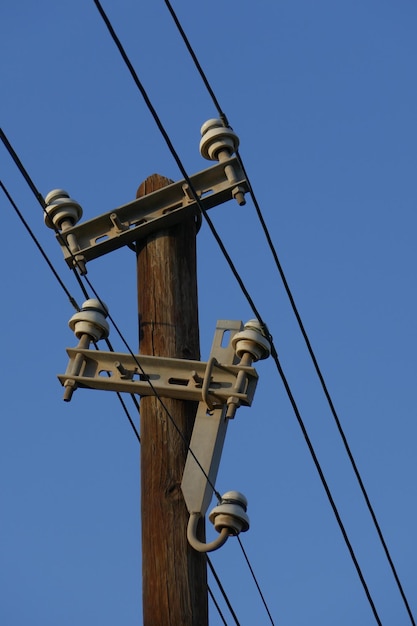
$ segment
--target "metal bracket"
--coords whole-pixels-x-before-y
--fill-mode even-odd
[[[229,419],[226,417],[227,405],[212,405],[208,411],[207,400],[203,394],[203,398],[199,403],[181,486],[187,508],[190,514],[198,514],[204,516],[210,503],[217,474]],[[231,340],[235,334],[242,330],[242,322],[234,321],[218,321],[210,356],[209,362],[213,367],[213,372],[217,372],[216,364],[219,360],[225,368],[244,370],[246,374],[253,368],[235,365],[239,360],[235,353]],[[228,330],[230,336],[227,344],[225,345],[225,334]]]
[[[217,360],[211,360],[207,363],[198,361],[140,355],[134,356],[121,353],[97,351],[77,347],[66,351],[70,359],[65,374],[57,376],[64,386],[106,390],[138,394],[143,396],[154,395],[186,400],[203,402],[206,408],[223,407],[235,397],[241,405],[251,406],[258,378],[256,371],[253,367],[233,365],[235,359],[230,359],[227,350],[222,349],[217,354]],[[215,336],[224,335],[225,330],[241,329],[241,322],[219,321]],[[236,385],[237,377],[243,369],[246,376],[247,383],[244,389],[239,391]],[[75,374],[74,365],[75,361],[79,366]],[[221,359],[225,353],[229,357],[225,360]]]
[[[186,181],[181,180],[90,220],[66,229],[57,238],[67,263],[71,268],[74,263],[74,258],[63,240],[77,242],[77,256],[86,262],[101,256],[109,252],[139,240],[158,230],[164,229],[182,221],[188,216],[198,214],[198,206]],[[235,197],[237,188],[243,193],[249,191],[249,186],[238,160],[235,156],[221,162],[190,177],[191,182],[204,209],[208,210]],[[233,170],[234,178],[229,174]]]

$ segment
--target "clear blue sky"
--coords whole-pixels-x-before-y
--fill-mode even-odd
[[[285,1],[192,3],[179,0],[173,4],[221,104],[241,141],[241,153],[349,442],[412,609],[417,615],[416,396],[416,218],[417,4],[409,0]],[[3,195],[1,202],[2,242],[0,255],[3,305],[0,309],[2,359],[0,441],[1,510],[0,535],[0,623],[9,626],[137,625],[141,623],[141,586],[139,446],[115,397],[104,392],[78,390],[72,402],[65,405],[56,375],[66,370],[65,348],[76,344],[66,322],[74,311]],[[139,182],[155,171],[179,181],[181,175],[91,1],[15,0],[0,6],[1,124],[41,193],[61,186],[83,205],[85,220],[132,200]],[[220,492],[238,488],[248,496],[251,528],[242,538],[277,626],[376,624],[272,360],[257,365],[260,379],[253,408],[241,409],[229,429],[217,483]],[[250,201],[245,207],[224,204],[210,214],[275,340],[283,366],[384,626],[402,626],[410,623],[318,383]],[[189,174],[210,166],[198,152],[200,125],[217,114],[162,1],[106,0],[105,7]],[[253,316],[206,226],[198,234],[200,330],[202,359],[207,359],[216,319],[249,319]],[[132,346],[137,348],[135,265],[133,252],[125,249],[89,264],[89,277]],[[269,623],[236,541],[231,540],[211,557],[242,626]],[[83,300],[51,231],[44,227],[41,209],[2,146],[0,176],[76,299]],[[222,624],[211,604],[211,626]],[[115,333],[111,334],[115,350],[124,350]]]

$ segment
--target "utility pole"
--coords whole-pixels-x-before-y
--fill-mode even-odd
[[[205,626],[208,622],[206,556],[194,550],[188,543],[185,531],[189,516],[181,490],[181,482],[198,403],[164,397],[163,402],[173,420],[168,415],[158,398],[150,396],[142,398],[140,407],[141,419],[141,489],[143,622],[144,626]],[[189,359],[200,359],[196,269],[196,218],[191,216],[181,223],[153,234],[137,243],[137,262],[140,354]],[[173,181],[155,174],[142,183],[138,190],[137,198],[162,188]],[[184,435],[184,442],[176,428]]]
[[[251,364],[270,355],[269,341],[259,321],[217,320],[209,361],[200,363],[196,268],[197,215],[233,198],[243,206],[249,185],[237,157],[232,157],[239,144],[238,136],[220,120],[209,120],[201,128],[200,154],[218,164],[176,183],[154,173],[141,184],[134,201],[78,225],[83,209],[64,189],[52,190],[45,199],[45,224],[54,230],[67,264],[82,274],[87,274],[87,262],[127,245],[136,243],[140,349],[139,355],[91,350],[91,344],[109,336],[108,308],[99,298],[87,300],[68,323],[79,340],[78,347],[67,350],[69,358],[66,372],[58,377],[65,389],[64,400],[69,402],[78,387],[141,395],[141,481],[143,626],[208,626],[208,607],[206,553],[220,548],[230,537],[248,530],[247,500],[239,491],[228,491],[222,496],[216,491],[217,504],[208,516],[218,534],[217,539],[206,543],[204,519],[212,497],[228,423],[233,419],[239,406],[251,406],[258,376]]]

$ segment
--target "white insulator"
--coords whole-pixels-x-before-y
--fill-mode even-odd
[[[225,151],[230,156],[237,151],[239,144],[239,139],[235,132],[232,129],[225,127],[220,119],[211,119],[204,123],[201,129],[200,153],[203,158],[210,160],[219,160],[218,156],[220,152]]]
[[[82,208],[76,201],[70,198],[69,194],[65,190],[59,189],[55,189],[48,193],[45,198],[46,208],[45,206],[44,220],[47,227],[60,230],[61,226],[64,221],[68,221],[74,226],[81,218],[83,213]]]
[[[244,327],[244,330],[236,334],[232,339],[232,345],[238,357],[241,358],[245,353],[249,353],[254,361],[265,359],[270,355],[271,349],[270,343],[262,332],[261,327],[258,320],[254,319],[247,322]]]
[[[107,338],[109,334],[109,325],[106,319],[108,312],[107,306],[103,303],[96,299],[89,299],[83,303],[83,305],[80,311],[73,315],[69,321],[69,326],[79,340],[84,335],[89,335],[93,341],[97,341],[103,338]]]
[[[249,528],[249,518],[246,512],[247,508],[247,500],[243,494],[237,491],[229,491],[223,495],[221,501],[209,514],[209,518],[218,532],[220,532],[226,527],[232,535],[237,535],[241,532],[246,532]]]

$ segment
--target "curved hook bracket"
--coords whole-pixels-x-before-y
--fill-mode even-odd
[[[196,535],[198,522],[201,517],[199,513],[191,513],[190,516],[187,528],[187,538],[189,543],[196,551],[204,553],[210,552],[216,550],[224,545],[230,535],[229,528],[223,528],[216,540],[208,543],[201,542]]]

